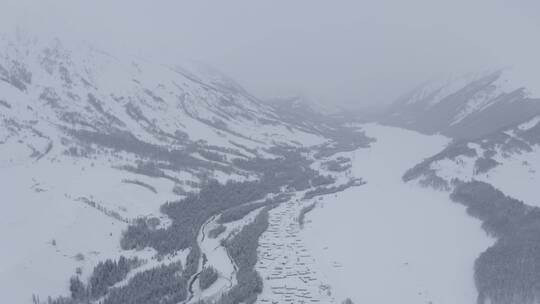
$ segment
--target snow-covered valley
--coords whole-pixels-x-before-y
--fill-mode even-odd
[[[401,176],[403,172],[424,158],[439,151],[448,143],[448,139],[438,136],[428,136],[396,128],[371,125],[364,127],[368,135],[378,138],[371,148],[353,151],[353,174],[363,177],[368,184],[325,197],[316,209],[308,214],[309,222],[300,234],[317,263],[318,272],[332,288],[332,292],[337,299],[349,297],[356,303],[475,303],[477,295],[474,285],[474,260],[494,241],[480,228],[480,222],[467,215],[464,207],[451,202],[446,193],[401,182]]]
[[[17,36],[0,36],[0,244],[0,302],[19,304],[152,304],[327,303],[536,304],[540,299],[540,205],[538,184],[540,168],[540,100],[516,83],[508,84],[506,70],[496,70],[451,82],[432,83],[400,99],[385,112],[367,122],[353,113],[331,113],[299,97],[261,101],[228,77],[208,67],[164,65],[125,55],[112,55],[84,44],[69,44]]]
[[[400,177],[410,167],[444,148],[450,142],[446,137],[422,135],[416,132],[373,124],[360,126],[368,135],[378,139],[370,147],[343,154],[353,159],[351,174],[364,180],[366,184],[309,200],[295,199],[274,209],[270,214],[270,227],[260,240],[258,269],[264,281],[264,289],[259,301],[263,303],[339,303],[347,297],[357,303],[457,303],[475,303],[478,295],[474,285],[474,263],[477,257],[495,241],[482,230],[479,221],[467,215],[463,206],[453,203],[445,192],[404,183]],[[306,213],[304,226],[298,220],[302,209],[312,205],[316,207]],[[397,151],[396,146],[403,147]]]

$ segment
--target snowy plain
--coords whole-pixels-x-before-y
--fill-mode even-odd
[[[85,279],[97,263],[108,258],[116,259],[121,255],[128,257],[137,256],[142,259],[151,259],[154,255],[153,250],[135,251],[121,251],[119,240],[128,223],[108,215],[84,202],[81,198],[96,202],[105,210],[113,211],[125,220],[132,220],[140,216],[160,216],[158,203],[174,199],[171,182],[163,179],[149,179],[144,180],[156,188],[156,194],[138,185],[121,182],[126,179],[142,178],[133,174],[104,166],[97,162],[91,167],[91,161],[72,163],[64,159],[61,165],[49,162],[29,162],[25,164],[0,167],[0,183],[4,185],[2,207],[3,216],[0,222],[0,240],[2,240],[2,250],[0,254],[0,293],[5,303],[31,303],[32,294],[39,295],[43,301],[48,296],[55,296],[69,294],[67,281],[79,267]]]
[[[367,135],[378,139],[370,148],[353,151],[353,174],[364,179],[368,183],[324,198],[324,203],[307,215],[309,221],[299,235],[316,261],[319,275],[332,287],[333,298],[340,300],[349,297],[356,303],[475,303],[477,294],[473,279],[473,261],[493,242],[480,227],[480,223],[466,214],[465,208],[450,201],[447,193],[403,183],[401,177],[405,171],[423,159],[438,152],[448,143],[448,139],[440,136],[428,136],[401,129],[374,125],[363,125]]]
[[[360,303],[474,303],[476,298],[472,269],[475,258],[492,243],[482,230],[479,222],[466,215],[464,208],[448,200],[448,194],[402,182],[401,177],[406,170],[442,149],[450,140],[444,137],[423,135],[401,129],[370,124],[361,126],[368,135],[377,139],[371,147],[343,154],[353,159],[352,176],[365,180],[367,184],[337,193],[298,203],[299,197],[271,211],[270,228],[260,240],[259,261],[257,268],[264,280],[264,291],[259,300],[286,299],[287,293],[319,299],[321,303],[338,303],[348,297]],[[119,237],[126,224],[107,216],[79,201],[78,197],[91,198],[128,219],[143,215],[158,215],[159,202],[174,199],[169,181],[158,179],[143,180],[157,189],[157,194],[137,185],[122,183],[123,179],[135,179],[130,173],[117,171],[97,162],[94,166],[84,162],[61,166],[54,166],[54,170],[74,171],[54,175],[74,178],[54,180],[50,174],[53,165],[46,161],[34,164],[3,167],[0,182],[10,186],[6,196],[18,200],[5,211],[11,215],[0,226],[0,236],[5,245],[0,262],[0,290],[8,303],[30,303],[32,293],[47,295],[68,294],[66,280],[80,266],[85,276],[99,260],[120,256],[137,256],[151,260],[142,269],[156,265],[151,259],[155,252],[132,252],[119,250]],[[231,284],[232,267],[223,250],[216,250],[220,239],[206,239],[200,245],[211,264],[223,274],[214,287],[204,292],[197,289],[193,300],[219,294]],[[303,230],[298,226],[297,217],[301,208],[316,202],[317,208],[306,215],[308,220]],[[281,279],[272,272],[282,266],[281,273],[295,272],[296,277]],[[84,261],[76,260],[78,252],[85,256]],[[26,230],[36,224],[43,229]],[[110,177],[101,180],[96,175]],[[28,209],[37,211],[27,214]]]

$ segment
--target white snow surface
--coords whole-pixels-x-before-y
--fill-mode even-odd
[[[202,259],[200,262],[199,271],[204,267],[213,267],[218,273],[218,279],[210,286],[205,290],[201,290],[199,286],[199,280],[196,280],[193,290],[194,291],[193,298],[187,303],[196,303],[201,300],[213,300],[217,299],[236,284],[236,267],[222,244],[225,240],[233,237],[245,226],[253,221],[261,210],[260,208],[251,212],[240,220],[229,223],[223,224],[227,229],[216,238],[211,238],[207,235],[212,229],[219,225],[216,220],[218,217],[214,216],[204,224],[199,232],[198,241],[201,253],[205,255],[207,260],[205,266]]]
[[[479,180],[490,184],[511,197],[521,200],[528,205],[540,207],[540,191],[538,173],[540,169],[540,145],[530,145],[531,151],[519,150],[521,151],[505,151],[498,145],[494,150],[494,156],[491,158],[499,164],[485,173],[476,172],[475,167],[475,163],[485,152],[484,148],[477,144],[468,143],[468,146],[475,149],[477,156],[470,157],[462,155],[458,156],[453,159],[446,158],[434,162],[430,164],[430,169],[434,170],[437,176],[442,178],[449,183],[454,178],[465,181]],[[540,118],[536,117],[516,127],[521,130],[525,131],[535,126],[540,122]],[[514,130],[509,130],[504,133],[515,137]]]
[[[518,129],[525,131],[530,129],[534,127],[538,124],[540,123],[540,116],[536,116],[534,117],[528,121],[518,126]]]
[[[147,260],[152,254],[145,251],[138,253],[122,251],[119,245],[121,233],[131,221],[139,217],[160,217],[162,228],[170,221],[158,211],[161,204],[183,197],[172,192],[176,185],[187,191],[193,191],[192,183],[200,180],[194,175],[203,169],[162,170],[168,175],[177,179],[177,183],[165,178],[155,178],[119,169],[127,165],[133,166],[147,157],[132,152],[91,145],[95,152],[76,156],[70,149],[81,152],[81,146],[65,130],[99,131],[103,135],[114,129],[129,132],[140,141],[164,148],[182,150],[188,145],[212,145],[229,166],[232,158],[270,156],[263,150],[278,144],[307,146],[324,143],[327,139],[317,134],[304,131],[280,120],[273,110],[250,95],[230,80],[216,72],[193,69],[189,72],[174,66],[164,66],[127,55],[111,55],[87,45],[26,37],[11,37],[0,34],[0,182],[2,194],[0,224],[0,294],[6,303],[30,303],[34,293],[42,298],[69,295],[68,283],[78,266],[83,270],[83,280],[99,261],[124,255],[128,257],[137,255]],[[250,178],[216,169],[211,176],[221,182]],[[204,159],[199,150],[190,154],[193,158]],[[85,259],[74,258],[81,253]],[[151,267],[152,262],[141,267]]]
[[[540,147],[534,145],[533,151],[517,154],[505,158],[501,157],[496,158],[501,164],[482,176],[482,180],[484,180],[508,195],[523,201],[528,205],[540,207],[540,181],[538,177],[538,173],[540,169]]]
[[[510,196],[523,201],[528,205],[540,207],[540,189],[538,186],[540,182],[537,173],[540,169],[540,146],[532,146],[533,151],[508,154],[497,150],[497,154],[492,158],[500,164],[494,168],[485,173],[475,174],[474,169],[474,165],[477,157],[469,157],[459,156],[454,160],[444,159],[431,164],[431,168],[436,170],[437,175],[449,182],[452,178],[458,178],[464,181],[470,181],[474,179],[488,183]],[[483,150],[481,149],[476,152],[482,156]]]
[[[510,89],[513,88],[524,88],[526,94],[531,98],[540,98],[540,78],[538,75],[537,68],[532,65],[529,67],[516,66],[505,69],[504,80],[505,87]]]
[[[423,159],[439,151],[448,143],[448,139],[438,136],[427,136],[405,130],[375,125],[365,125],[366,135],[378,138],[371,148],[358,150],[353,153],[354,161],[353,173],[367,181],[366,185],[351,188],[343,192],[325,197],[323,208],[317,208],[306,216],[310,219],[299,235],[316,262],[318,275],[332,287],[332,298],[340,302],[348,296],[356,303],[475,303],[477,294],[473,280],[473,262],[493,242],[480,227],[480,222],[466,215],[465,208],[450,201],[447,193],[419,187],[413,183],[406,184],[401,181],[402,173]]]
[[[239,150],[233,143],[256,149],[268,147],[275,143],[288,143],[319,144],[325,142],[322,137],[303,131],[281,122],[270,108],[218,73],[192,67],[192,71],[176,67],[152,63],[127,54],[112,55],[82,43],[69,43],[24,37],[12,38],[0,35],[0,66],[17,79],[21,78],[23,89],[16,88],[14,84],[0,81],[0,100],[9,106],[0,105],[0,126],[4,128],[17,123],[30,129],[30,125],[54,140],[57,130],[45,129],[51,126],[66,126],[88,129],[88,125],[99,125],[104,122],[118,128],[127,130],[139,139],[155,144],[164,144],[174,147],[179,141],[172,139],[177,132],[184,133],[193,141],[203,141],[215,146]],[[75,115],[82,120],[78,122],[68,122],[65,115]],[[28,83],[24,82],[25,73],[30,74]],[[0,144],[4,137],[0,132]]]
[[[4,199],[2,201],[2,220],[0,220],[0,237],[3,249],[0,254],[0,292],[5,303],[30,303],[32,294],[40,295],[42,300],[47,296],[69,295],[68,281],[78,267],[82,268],[84,277],[88,276],[95,264],[108,258],[116,258],[122,255],[128,257],[136,255],[144,259],[153,256],[145,251],[138,252],[122,251],[119,242],[121,233],[127,226],[126,222],[141,216],[155,216],[167,220],[159,212],[159,207],[163,202],[179,198],[172,191],[173,183],[164,179],[153,179],[106,167],[97,163],[92,167],[89,162],[72,163],[68,157],[56,163],[47,161],[31,162],[22,165],[4,166],[0,169],[0,182]],[[147,183],[156,189],[156,193],[138,185],[122,182],[126,179],[137,179]],[[97,203],[102,209],[95,208],[87,204],[88,200]],[[120,218],[115,218],[106,214],[104,210],[115,212]],[[84,260],[77,260],[76,254],[83,254]]]
[[[87,124],[67,121],[63,115],[78,113],[82,121],[89,125],[116,124],[110,115],[118,119],[117,128],[130,131],[139,140],[155,145],[182,149],[182,141],[161,134],[176,135],[175,131],[185,132],[190,139],[251,156],[267,156],[263,149],[278,144],[309,146],[323,143],[327,139],[279,120],[272,111],[223,75],[210,71],[163,66],[128,56],[118,58],[87,46],[64,45],[59,42],[15,41],[0,36],[0,64],[16,76],[30,70],[33,75],[25,90],[0,80],[0,182],[2,193],[0,225],[0,293],[5,303],[30,303],[32,294],[47,296],[69,295],[68,280],[79,266],[85,279],[97,262],[110,258],[138,256],[148,262],[127,276],[159,264],[185,260],[186,253],[157,262],[154,250],[122,251],[119,245],[121,233],[130,221],[141,216],[156,216],[164,226],[169,220],[159,213],[160,204],[180,197],[173,193],[174,181],[140,175],[116,168],[139,160],[133,154],[102,149],[92,158],[66,156],[65,151],[73,145],[59,127],[88,130]],[[466,215],[463,207],[449,201],[448,194],[403,183],[401,175],[423,159],[440,151],[450,140],[439,136],[427,136],[405,130],[375,125],[362,125],[368,135],[378,139],[370,148],[343,154],[353,158],[353,175],[364,179],[368,184],[317,200],[287,202],[270,211],[270,229],[261,237],[257,268],[265,282],[261,300],[285,302],[294,295],[299,302],[317,298],[322,303],[333,303],[350,296],[356,303],[474,303],[476,295],[472,271],[473,260],[492,242],[482,231],[479,223]],[[504,192],[529,201],[539,196],[535,172],[540,165],[539,150],[514,156],[484,176]],[[218,241],[251,219],[227,224],[227,231],[218,239],[200,239],[201,249],[221,275],[217,283],[204,292],[196,290],[196,298],[217,296],[234,282],[234,268]],[[439,163],[452,176],[472,176],[471,160],[464,159],[458,165]],[[308,221],[302,231],[296,218],[301,208],[315,202],[318,207],[307,215]],[[167,172],[185,185],[196,180],[191,172]],[[247,178],[218,171],[212,176],[222,181]],[[472,110],[479,110],[489,98],[481,96],[471,104]],[[230,161],[231,155],[226,152],[219,153]],[[524,179],[509,180],[508,176],[520,176]],[[197,151],[192,157],[205,158]]]

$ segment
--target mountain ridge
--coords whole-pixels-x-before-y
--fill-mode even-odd
[[[540,113],[540,97],[534,95],[534,91],[529,92],[527,88],[514,81],[511,69],[498,69],[474,74],[467,74],[454,78],[430,81],[420,86],[396,101],[389,108],[387,113],[383,115],[382,122],[397,126],[408,128],[429,134],[439,133],[455,138],[472,140],[511,126],[528,119]]]

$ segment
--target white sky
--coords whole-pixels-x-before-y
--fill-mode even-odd
[[[531,77],[539,77],[535,70],[540,70],[540,0],[380,0],[376,1],[354,0],[277,0],[267,1],[245,0],[210,1],[204,0],[184,1],[178,0],[0,0],[0,28],[5,31],[13,30],[17,26],[39,33],[47,32],[62,37],[91,41],[101,48],[115,52],[130,52],[162,63],[180,63],[188,59],[205,62],[230,75],[259,97],[287,94],[301,93],[327,103],[359,105],[388,102],[417,84],[433,76],[453,71],[473,70],[494,66],[519,65],[529,68]]]

